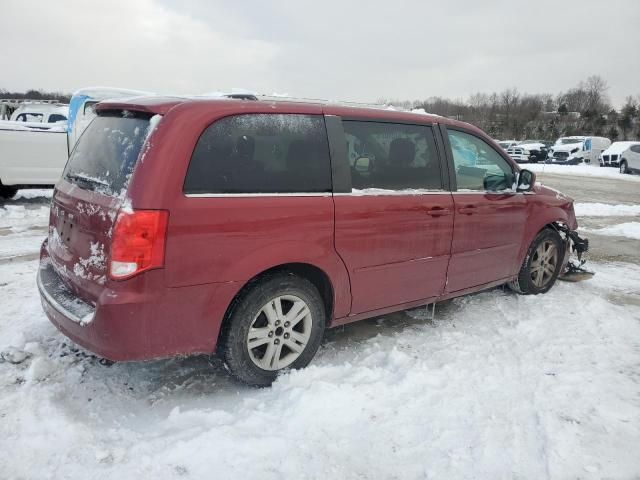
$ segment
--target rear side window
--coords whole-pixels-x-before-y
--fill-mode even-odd
[[[415,125],[360,121],[343,121],[347,149],[351,170],[352,188],[356,190],[371,188],[390,190],[418,189],[439,190],[443,188],[441,177],[440,163],[431,127]]]
[[[77,185],[82,188],[99,192],[108,195],[119,195],[125,187],[139,156],[146,137],[149,126],[149,116],[142,116],[129,112],[119,112],[112,114],[99,116],[94,119],[82,135],[71,154],[63,175],[66,180]]]
[[[258,193],[288,193],[331,192],[331,172],[328,142],[323,117],[318,115],[282,114],[243,114],[220,119],[207,128],[200,137],[194,150],[184,183],[184,193],[191,194]]]

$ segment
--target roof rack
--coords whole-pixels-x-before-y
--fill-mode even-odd
[[[225,94],[224,97],[233,99],[246,100],[250,100],[255,101],[259,100],[257,96],[253,94],[243,93],[232,93],[230,94]]]
[[[372,103],[345,101],[340,101],[323,99],[299,97],[294,97],[279,95],[249,94],[251,93],[233,93],[229,94],[224,94],[223,97],[227,98],[244,100],[259,101],[285,102],[296,103],[306,103],[330,105],[336,105],[366,108],[389,109],[394,109],[401,110],[401,109],[387,105]]]

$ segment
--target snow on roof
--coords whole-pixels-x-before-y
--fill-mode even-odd
[[[623,152],[633,145],[640,144],[640,141],[621,141],[619,142],[615,142],[608,147],[608,148],[601,153],[605,154],[619,154]]]
[[[98,86],[96,87],[85,87],[74,92],[73,96],[81,96],[85,95],[94,99],[103,99],[116,98],[140,96],[151,96],[156,94],[151,92],[111,87],[104,87]]]

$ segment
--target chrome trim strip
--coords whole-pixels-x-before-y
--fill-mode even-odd
[[[39,270],[37,277],[37,286],[40,293],[51,307],[59,313],[65,316],[65,317],[82,326],[85,326],[92,322],[95,315],[95,308],[93,311],[93,315],[89,318],[85,317],[81,318],[76,315],[61,305],[52,295],[48,293],[43,284],[41,278],[41,270]]]
[[[419,195],[435,195],[468,194],[492,194],[497,195],[530,193],[528,192],[502,191],[443,191],[445,190],[431,191],[407,192],[395,190],[386,192],[382,191],[370,192],[353,192],[337,193],[325,192],[313,193],[309,192],[291,193],[249,193],[209,194],[183,194],[189,198],[243,198],[266,197],[319,197],[342,196],[396,196]]]
[[[199,193],[197,194],[193,193],[183,194],[189,198],[232,198],[255,197],[328,197],[334,195],[330,192],[293,192],[291,193]]]
[[[351,196],[355,197],[366,196],[410,196],[433,195],[449,195],[453,192],[447,191],[418,191],[414,192],[397,190],[392,192],[391,190],[387,192],[383,191],[365,192],[361,191],[357,192],[343,193],[334,193],[333,196]]]

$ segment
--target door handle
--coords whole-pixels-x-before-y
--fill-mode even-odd
[[[427,210],[426,213],[431,216],[436,217],[445,216],[450,214],[451,212],[449,209],[441,207],[436,206]]]
[[[477,212],[475,205],[467,205],[467,206],[459,208],[458,211],[459,213],[467,215],[471,215]]]

